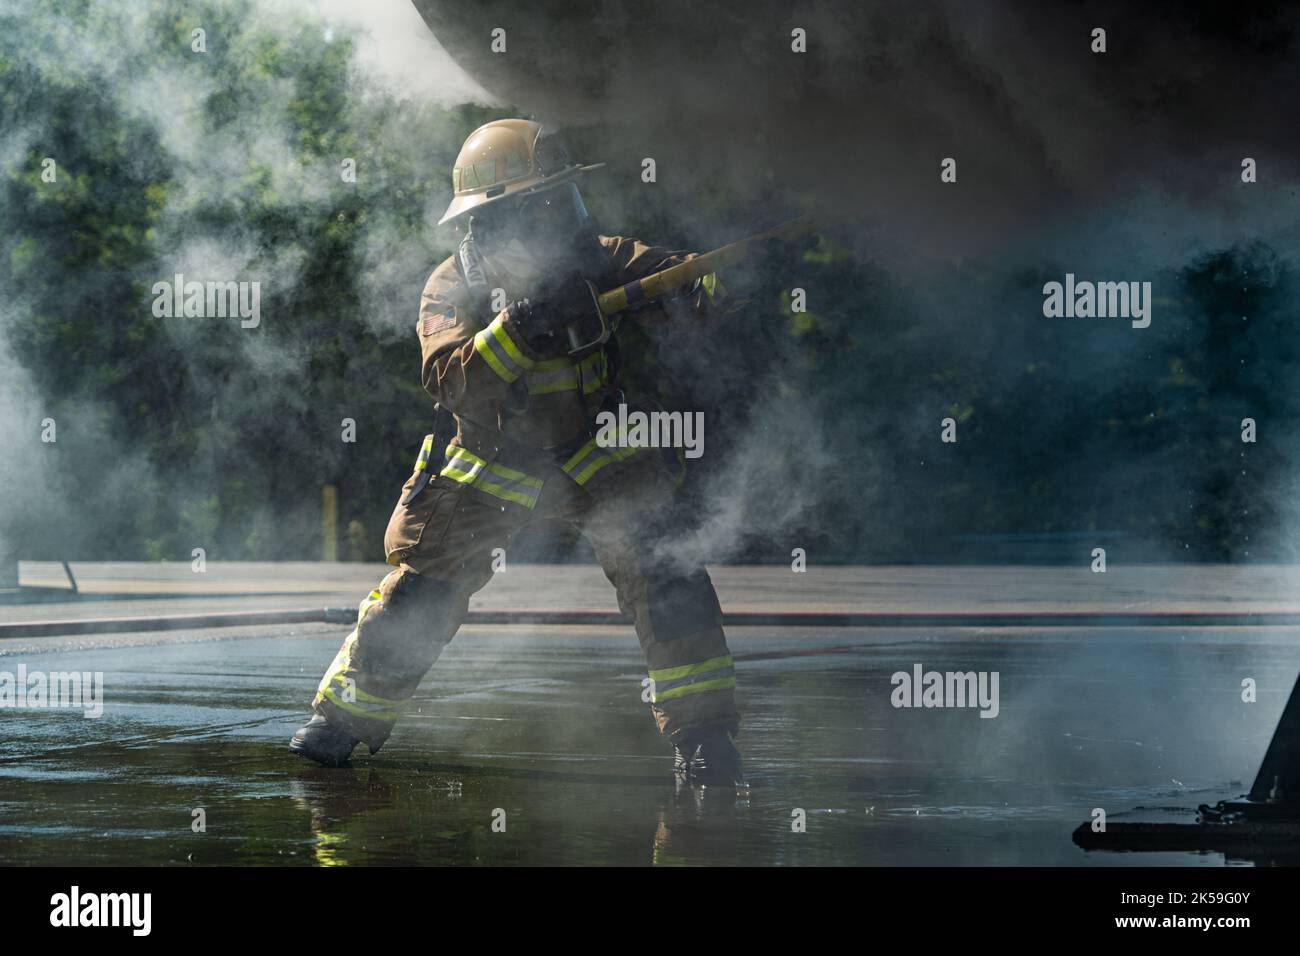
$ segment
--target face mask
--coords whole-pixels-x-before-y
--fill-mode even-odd
[[[536,257],[517,238],[512,240],[501,249],[493,252],[489,257],[493,265],[499,269],[519,279],[530,280],[540,276],[541,269]]]

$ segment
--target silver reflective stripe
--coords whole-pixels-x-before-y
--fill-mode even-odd
[[[538,478],[500,464],[490,463],[459,446],[453,444],[447,446],[445,463],[439,474],[490,495],[531,509],[537,504],[544,482]]]
[[[486,468],[486,462],[475,457],[471,457],[457,447],[454,452],[449,450],[441,474],[464,483],[473,483]]]
[[[561,467],[564,472],[579,485],[584,485],[597,471],[609,464],[622,461],[642,450],[642,446],[603,448],[597,445],[594,438],[590,440]]]
[[[577,375],[575,367],[570,366],[552,371],[533,371],[529,377],[529,390],[534,391],[535,386],[544,386],[556,383],[564,383],[566,388],[577,388]]]
[[[608,457],[605,450],[597,447],[576,463],[566,464],[563,469],[568,474],[575,476],[584,471],[587,467],[603,458]]]
[[[489,325],[474,336],[474,347],[477,354],[481,355],[494,372],[505,381],[513,383],[525,372],[532,368],[536,363],[527,357],[510,338],[502,323],[502,315],[498,315]]]
[[[432,435],[428,435],[424,439],[414,470],[418,472],[424,470],[428,467],[428,463],[432,450]]]
[[[527,375],[528,390],[530,394],[544,394],[581,389],[585,395],[597,390],[605,383],[608,373],[608,365],[605,353],[597,352],[576,364],[563,358],[540,363]]]

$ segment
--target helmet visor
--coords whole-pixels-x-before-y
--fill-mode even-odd
[[[588,212],[575,184],[566,183],[555,187],[520,197],[488,204],[472,213],[472,227],[475,238],[486,251],[503,248],[515,239],[540,256],[552,253],[571,242],[588,222]]]
[[[519,208],[517,236],[528,246],[538,249],[545,249],[555,243],[566,243],[572,240],[587,221],[588,215],[585,205],[575,184],[567,183],[556,188],[530,195],[522,200]]]

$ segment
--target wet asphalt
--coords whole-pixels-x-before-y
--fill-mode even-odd
[[[630,628],[466,626],[428,675],[387,747],[342,769],[317,768],[284,749],[346,628],[314,624],[5,641],[0,647],[0,672],[103,672],[103,716],[45,708],[0,708],[0,864],[546,865],[1221,865],[1271,862],[1216,853],[1086,853],[1071,843],[1071,830],[1099,807],[1114,815],[1140,807],[1179,811],[1247,789],[1300,667],[1295,628],[1012,629],[740,628],[729,635],[737,666],[749,789],[677,788],[671,777],[671,748],[657,735],[642,696],[643,662]],[[895,708],[892,674],[927,670],[997,673],[998,716],[981,719],[979,707]],[[1242,701],[1243,679],[1258,687],[1255,702]]]

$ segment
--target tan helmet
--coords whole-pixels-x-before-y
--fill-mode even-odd
[[[518,119],[505,119],[487,123],[473,132],[462,146],[453,170],[454,196],[438,225],[444,224],[471,210],[503,198],[542,191],[572,180],[580,173],[598,168],[605,164],[579,165],[571,159],[567,150],[553,131],[534,121]]]

